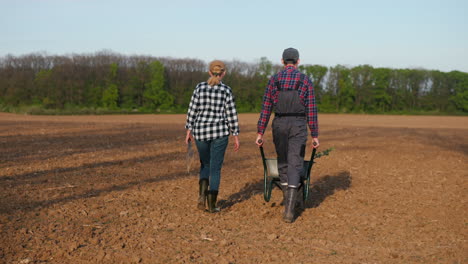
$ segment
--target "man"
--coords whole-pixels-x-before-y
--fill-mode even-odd
[[[297,194],[301,181],[300,177],[303,166],[307,136],[307,124],[310,130],[313,141],[313,148],[319,148],[318,131],[317,110],[315,99],[314,91],[311,80],[305,75],[297,70],[297,67],[300,62],[299,57],[299,52],[293,48],[289,48],[284,50],[281,61],[284,66],[284,69],[271,77],[267,86],[263,99],[262,109],[258,123],[258,132],[256,143],[260,147],[263,143],[263,135],[268,124],[273,109],[275,114],[272,124],[273,139],[277,153],[278,169],[282,188],[284,195],[284,202],[285,208],[283,217],[284,221],[291,223],[294,219],[294,214]]]

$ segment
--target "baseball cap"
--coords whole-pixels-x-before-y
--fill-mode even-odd
[[[297,61],[299,58],[299,53],[297,49],[293,48],[288,48],[284,50],[283,53],[282,57],[284,61],[292,60]]]

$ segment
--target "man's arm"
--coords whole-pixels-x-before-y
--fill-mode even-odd
[[[272,91],[274,87],[274,77],[271,77],[266,88],[263,98],[262,108],[258,122],[257,129],[258,134],[263,135],[265,131],[269,121],[274,101]]]
[[[273,95],[274,81],[274,76],[272,76],[269,81],[264,93],[261,114],[260,112],[260,117],[257,126],[257,137],[255,142],[258,146],[262,146],[263,142],[263,135],[265,131],[269,121],[274,101]]]
[[[307,76],[306,80],[307,94],[305,102],[306,103],[307,115],[308,125],[311,132],[311,135],[313,139],[313,143],[312,143],[314,148],[318,148],[319,144],[320,144],[318,138],[319,133],[318,122],[318,111],[315,98],[315,92],[311,81]]]

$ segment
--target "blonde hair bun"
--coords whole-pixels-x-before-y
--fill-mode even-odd
[[[208,84],[211,86],[216,85],[220,83],[220,79],[219,77],[224,73],[226,69],[225,65],[222,61],[218,60],[213,60],[209,65],[209,71],[213,76],[208,79]]]

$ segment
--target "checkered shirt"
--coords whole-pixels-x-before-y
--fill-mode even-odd
[[[195,139],[201,141],[207,141],[227,136],[231,133],[233,135],[238,135],[240,131],[239,129],[238,116],[236,109],[235,100],[230,87],[222,83],[210,87],[207,82],[202,82],[197,85],[191,99],[188,110],[185,128],[191,130]]]
[[[300,81],[302,73],[292,66],[287,66],[281,71],[271,77],[265,91],[262,108],[257,127],[257,132],[263,135],[268,124],[271,113],[274,106],[278,101],[278,90],[274,81],[278,81],[282,90],[294,90],[297,82]],[[312,137],[318,137],[318,120],[317,115],[318,111],[316,106],[314,90],[312,85],[312,81],[306,76],[303,77],[303,83],[298,87],[298,92],[302,102],[305,107],[308,124]]]

